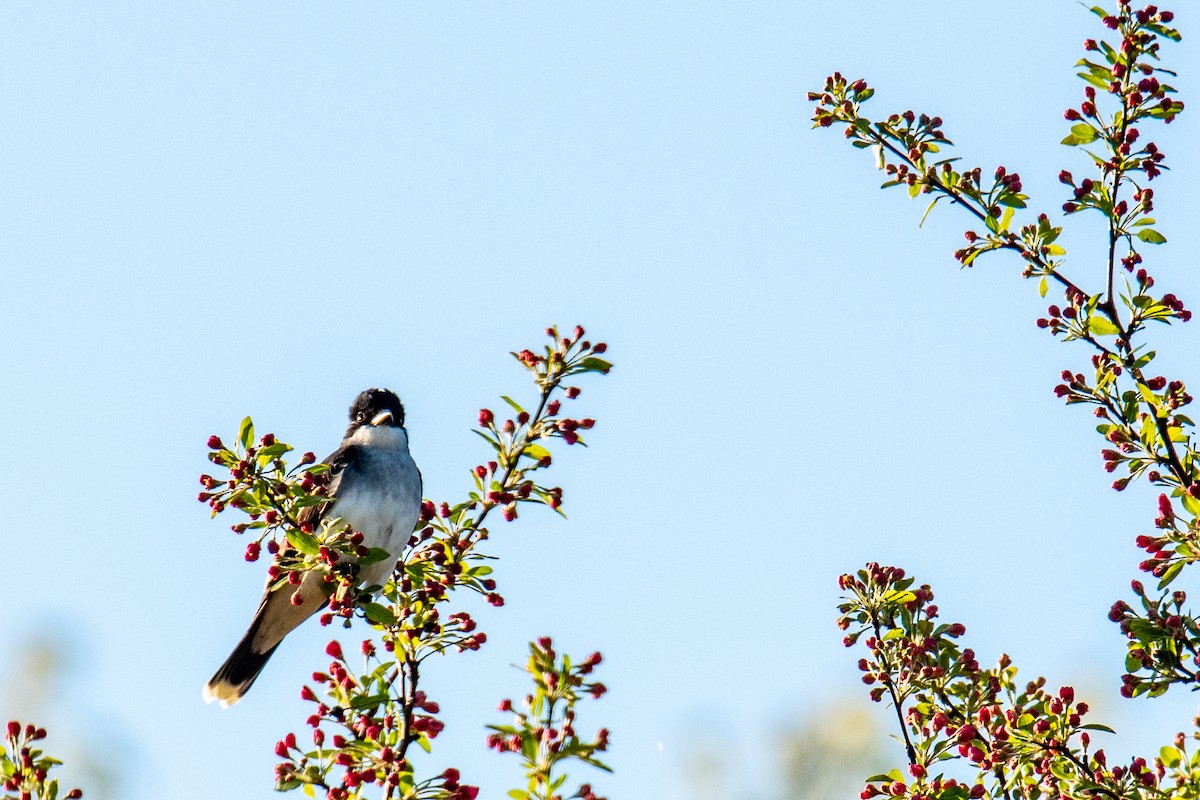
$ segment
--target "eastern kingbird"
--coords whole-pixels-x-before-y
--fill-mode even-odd
[[[331,502],[302,509],[299,522],[317,531],[322,517],[338,518],[363,535],[363,546],[385,549],[391,556],[363,567],[358,577],[362,586],[383,585],[393,570],[418,520],[422,498],[422,477],[409,452],[404,410],[399,397],[389,390],[368,389],[357,396],[349,411],[350,423],[340,447],[322,462],[329,466]],[[310,570],[296,588],[285,584],[272,592],[270,579],[257,611],[245,635],[204,688],[205,702],[219,701],[224,709],[236,703],[248,690],[284,637],[310,616],[325,607],[327,599],[321,574]],[[292,604],[292,593],[300,594],[300,605]]]

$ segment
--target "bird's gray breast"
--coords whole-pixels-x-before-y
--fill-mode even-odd
[[[357,459],[344,470],[334,488],[335,501],[330,513],[363,534],[365,546],[384,548],[392,557],[363,567],[360,578],[365,585],[382,584],[391,572],[418,520],[422,493],[420,473],[406,448],[360,447]]]

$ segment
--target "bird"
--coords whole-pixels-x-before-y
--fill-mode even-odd
[[[370,389],[361,392],[349,408],[350,423],[339,448],[321,463],[328,465],[330,502],[302,509],[297,522],[318,531],[321,519],[336,517],[362,535],[365,547],[385,549],[389,557],[360,567],[359,583],[366,587],[383,585],[394,568],[418,520],[422,502],[422,476],[409,451],[404,408],[398,396],[388,389]],[[219,702],[222,708],[229,708],[245,695],[285,636],[326,605],[323,576],[319,571],[305,572],[298,587],[285,585],[272,590],[270,578],[249,628],[232,653],[203,688],[205,703]],[[298,606],[291,601],[294,592],[302,599]]]

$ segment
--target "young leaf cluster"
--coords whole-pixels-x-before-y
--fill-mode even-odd
[[[509,698],[502,701],[498,710],[514,712],[514,721],[508,725],[489,725],[493,732],[488,738],[488,745],[499,752],[516,754],[522,761],[528,781],[526,789],[513,789],[508,795],[515,800],[562,800],[561,788],[568,779],[568,773],[558,771],[567,762],[575,760],[609,772],[610,768],[597,758],[595,754],[607,749],[609,732],[603,728],[591,739],[581,739],[575,730],[577,705],[585,695],[597,699],[607,692],[605,685],[589,678],[603,658],[598,651],[576,665],[565,652],[558,661],[550,637],[543,637],[530,645],[530,654],[524,669],[533,679],[534,692],[526,696],[519,710]],[[590,784],[581,784],[571,797],[587,800],[605,800],[594,793]]]
[[[15,720],[7,723],[3,744],[0,748],[0,788],[4,791],[3,800],[57,800],[61,797],[67,800],[76,800],[84,795],[81,789],[74,788],[60,795],[59,779],[50,777],[49,773],[62,762],[46,754],[36,743],[46,738],[46,730],[31,724],[23,725]]]

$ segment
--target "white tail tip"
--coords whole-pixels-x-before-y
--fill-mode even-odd
[[[210,704],[215,701],[219,702],[221,708],[227,709],[238,702],[242,697],[237,691],[236,687],[226,682],[219,683],[210,683],[205,686],[202,693],[203,698],[206,704]]]

